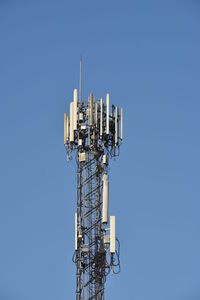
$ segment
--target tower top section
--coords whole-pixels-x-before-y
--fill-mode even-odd
[[[79,91],[79,100],[78,97],[78,90],[74,88],[73,95],[73,101],[70,102],[70,112],[69,116],[64,112],[64,144],[67,150],[68,159],[71,159],[72,152],[77,150],[80,153],[92,152],[98,156],[105,155],[105,160],[118,156],[119,156],[119,148],[122,143],[123,137],[123,109],[114,105],[110,106],[110,96],[107,92],[105,99],[101,98],[96,98],[91,92],[87,100],[81,101],[81,91]],[[80,88],[81,90],[81,83]]]

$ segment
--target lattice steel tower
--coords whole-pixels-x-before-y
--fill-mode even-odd
[[[75,252],[73,256],[73,260],[76,265],[76,300],[105,300],[105,285],[106,277],[112,269],[112,273],[118,273],[120,269],[119,253],[120,247],[119,241],[115,236],[115,216],[109,216],[108,210],[109,194],[109,182],[108,177],[109,163],[109,159],[119,156],[119,148],[122,143],[123,133],[123,110],[113,105],[110,111],[109,98],[109,94],[107,94],[105,103],[102,99],[96,99],[91,92],[87,101],[81,99],[81,62],[80,65],[80,77],[79,100],[77,88],[73,91],[73,100],[70,104],[70,115],[64,114],[64,143],[67,153],[67,158],[71,160],[73,152],[75,157],[77,166],[77,210],[75,214]]]

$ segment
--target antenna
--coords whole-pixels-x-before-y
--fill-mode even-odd
[[[82,55],[80,58],[80,74],[79,89],[79,101],[81,104],[81,100],[82,94],[81,95],[82,91],[81,89],[82,87]]]
[[[111,188],[109,184],[109,160],[119,156],[119,149],[122,143],[123,133],[122,122],[123,124],[123,110],[113,104],[110,110],[110,102],[111,98],[108,92],[103,100],[103,97],[97,98],[91,92],[87,100],[82,102],[82,59],[81,57],[80,64],[79,101],[77,88],[73,92],[73,101],[70,102],[70,111],[69,118],[65,112],[64,117],[64,143],[67,153],[68,159],[74,158],[76,162],[77,172],[77,200],[75,216],[75,251],[73,257],[73,261],[76,266],[76,300],[105,300],[105,284],[107,275],[112,271],[116,275],[120,270],[120,261],[119,259],[120,247],[119,241],[116,236],[115,216],[109,216],[109,189]]]

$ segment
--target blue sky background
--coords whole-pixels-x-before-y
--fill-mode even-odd
[[[76,191],[75,162],[67,163],[63,142],[63,112],[68,111],[73,89],[79,83],[79,57],[83,55],[83,94],[86,98],[91,90],[99,97],[110,91],[111,102],[124,106],[124,141],[119,159],[111,164],[110,179],[110,212],[116,215],[116,230],[121,242],[121,275],[108,277],[106,288],[106,299],[155,300],[200,300],[200,109],[200,0],[170,0],[94,1],[0,0],[0,229],[0,300],[54,300],[75,299],[75,267],[71,260],[74,249],[74,216]]]

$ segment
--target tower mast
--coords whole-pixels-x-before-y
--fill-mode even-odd
[[[119,156],[119,149],[122,142],[122,108],[120,111],[114,104],[110,111],[110,97],[108,93],[105,101],[101,98],[96,100],[92,92],[87,100],[82,101],[81,89],[82,81],[82,58],[80,61],[80,73],[79,100],[78,99],[78,90],[74,89],[73,96],[73,100],[70,104],[70,116],[64,113],[64,145],[66,149],[68,160],[75,158],[77,166],[77,208],[75,214],[75,252],[73,256],[73,260],[76,266],[76,300],[105,300],[105,283],[107,275],[111,272],[118,273],[120,270],[119,252],[120,248],[119,240],[115,237],[115,216],[109,216],[109,159]]]

